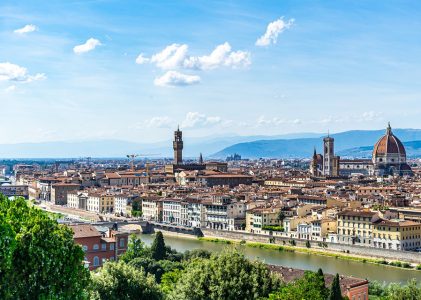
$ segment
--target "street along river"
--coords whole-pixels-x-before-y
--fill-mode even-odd
[[[376,280],[380,282],[397,282],[404,283],[415,277],[419,282],[421,279],[421,271],[402,269],[381,265],[351,261],[311,254],[304,254],[302,253],[281,251],[236,245],[248,258],[260,260],[268,264],[278,265],[282,266],[315,271],[319,268],[323,268],[323,272],[333,274],[337,273],[360,278],[366,278],[369,280]],[[178,251],[183,252],[187,250],[202,249],[217,253],[227,247],[232,247],[234,246],[224,244],[198,240],[199,239],[168,236],[164,232],[165,239],[165,243]],[[140,238],[149,246],[152,242],[155,235],[139,234]]]

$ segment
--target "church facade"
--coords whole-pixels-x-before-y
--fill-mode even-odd
[[[323,139],[324,145],[324,154],[317,154],[315,149],[310,166],[310,173],[316,177],[326,177],[349,176],[355,174],[359,174],[367,176],[392,176],[396,175],[400,176],[413,174],[411,169],[406,160],[406,152],[402,143],[393,133],[389,123],[385,134],[380,138],[374,146],[372,155],[372,159],[351,159],[341,160],[339,156],[334,156],[334,139],[329,136]]]

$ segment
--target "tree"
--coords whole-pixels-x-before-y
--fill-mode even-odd
[[[129,262],[130,265],[135,267],[139,270],[144,270],[145,274],[150,274],[155,276],[155,280],[159,283],[161,282],[161,278],[164,273],[172,271],[175,269],[182,269],[181,263],[167,260],[161,260],[157,261],[149,257],[138,257]]]
[[[169,299],[181,299],[192,300],[207,299],[211,300],[215,299],[255,299],[265,297],[275,288],[279,288],[279,282],[278,278],[271,274],[267,267],[261,262],[252,262],[245,258],[243,254],[233,250],[226,250],[219,254],[213,254],[210,259],[201,259],[199,258],[191,260],[177,281],[176,287],[172,290],[168,296]]]
[[[109,300],[126,299],[131,300],[133,299],[140,300],[144,299],[151,300],[163,299],[163,295],[155,281],[151,275],[147,276],[144,272],[123,262],[108,262],[95,274],[92,277],[91,300]]]
[[[84,253],[81,247],[74,243],[72,230],[64,225],[60,225],[46,213],[34,207],[29,207],[23,198],[17,198],[12,200],[0,195],[0,264],[1,268],[0,275],[0,299],[81,299],[86,298],[85,288],[89,282],[89,273],[83,265]]]
[[[178,269],[174,269],[173,271],[167,272],[162,276],[161,283],[160,285],[162,290],[165,294],[169,294],[175,289],[176,285],[182,274],[182,270]]]
[[[337,273],[332,283],[331,290],[330,288],[329,300],[341,300],[343,299],[341,291],[340,286],[339,274]]]
[[[281,225],[282,225],[284,220],[286,217],[286,216],[283,210],[280,210],[277,218]]]
[[[160,260],[164,259],[166,255],[166,251],[164,238],[162,232],[158,231],[151,247],[151,252],[152,258],[156,260]]]
[[[417,281],[414,279],[407,283],[407,285],[402,286],[402,285],[395,283],[390,283],[386,290],[386,295],[385,299],[390,300],[416,300],[421,299],[421,288],[417,285]]]
[[[141,239],[136,236],[136,235],[132,234],[129,241],[128,246],[126,253],[122,255],[120,259],[126,262],[128,262],[136,258],[141,257],[148,257],[151,255],[150,250],[144,243]]]
[[[272,293],[269,297],[269,299],[274,300],[279,300],[283,299],[294,300],[310,299],[315,300],[326,300],[329,290],[325,287],[324,276],[321,276],[320,272],[316,273],[308,271],[304,272],[304,276],[282,287],[278,292]]]

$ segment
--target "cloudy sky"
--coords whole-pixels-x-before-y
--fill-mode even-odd
[[[0,143],[33,142],[64,140],[113,139],[147,142],[165,140],[171,137],[173,129],[179,124],[187,136],[242,135],[274,135],[297,132],[337,132],[352,129],[383,129],[390,119],[393,127],[408,128],[421,128],[421,3],[417,1],[204,1],[76,0],[29,1],[1,0],[0,5],[0,112],[2,124]]]

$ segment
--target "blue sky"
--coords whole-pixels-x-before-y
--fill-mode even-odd
[[[91,1],[87,0],[15,1],[1,0],[0,5],[0,108],[3,128],[0,132],[0,143],[33,142],[64,140],[117,139],[144,142],[165,140],[171,137],[173,130],[179,123],[187,136],[230,135],[274,135],[296,132],[336,132],[353,129],[383,129],[390,119],[393,128],[420,128],[421,102],[421,3],[417,1],[130,1]]]

